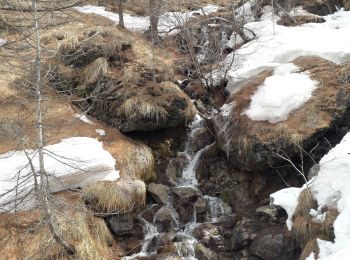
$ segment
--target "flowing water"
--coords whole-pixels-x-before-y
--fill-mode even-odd
[[[174,230],[176,230],[176,242],[174,242],[178,256],[185,260],[192,260],[197,259],[195,256],[195,246],[198,241],[193,235],[193,231],[200,223],[197,222],[196,211],[193,204],[193,216],[191,221],[187,223],[180,223],[178,214],[173,206],[173,198],[170,194],[166,207],[171,210],[174,221]],[[182,172],[182,176],[177,183],[177,187],[190,187],[197,190],[198,181],[196,178],[196,171],[202,155],[211,145],[206,146],[198,151],[194,152],[191,146],[196,140],[196,132],[201,130],[203,128],[204,122],[198,115],[195,120],[191,125],[187,137],[186,146],[183,153],[179,153],[180,156],[185,156],[189,162]],[[137,254],[122,258],[126,260],[131,259],[138,259],[142,257],[156,255],[156,249],[150,245],[152,241],[161,235],[157,230],[156,226],[143,218],[141,213],[139,217],[144,224],[144,234],[145,236],[141,251]],[[205,195],[204,197],[208,202],[208,209],[206,217],[207,223],[213,223],[218,221],[231,213],[231,208],[219,198]]]

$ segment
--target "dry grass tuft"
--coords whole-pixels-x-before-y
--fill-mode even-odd
[[[308,242],[304,248],[300,257],[299,260],[305,260],[309,257],[311,253],[314,253],[316,259],[317,259],[319,254],[319,249],[320,251],[317,241],[317,239],[313,239]]]
[[[107,214],[114,213],[122,213],[129,212],[136,208],[145,206],[146,192],[145,182],[138,180],[125,179],[121,179],[116,182],[101,182],[95,183],[83,189],[83,197],[87,205],[97,213],[103,213]]]
[[[138,143],[136,147],[131,147],[118,156],[117,161],[118,167],[120,170],[122,176],[127,176],[141,180],[147,182],[154,180],[156,178],[155,171],[155,159],[152,150],[147,146],[143,144]]]
[[[335,237],[334,233],[333,224],[339,213],[335,210],[331,210],[327,211],[325,219],[323,222],[317,221],[313,219],[310,215],[301,215],[294,217],[292,231],[296,239],[303,248],[311,240],[317,238],[329,241],[333,241]]]
[[[295,210],[294,215],[295,216],[300,216],[298,215],[305,216],[309,215],[310,210],[313,209],[317,209],[318,205],[317,201],[314,197],[310,189],[311,188],[305,188],[300,194],[298,198],[298,204]]]
[[[88,84],[94,84],[107,75],[108,71],[108,63],[106,58],[102,57],[100,57],[85,67],[83,73],[82,78],[83,76],[83,82],[87,83]]]

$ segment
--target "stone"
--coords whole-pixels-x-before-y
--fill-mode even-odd
[[[177,212],[178,212],[180,220],[183,224],[187,223],[193,220],[194,218],[194,205],[195,201],[202,195],[198,189],[190,187],[174,187],[176,188],[172,188],[172,190],[174,194],[174,207]]]
[[[198,226],[197,226],[193,232],[194,236],[204,245],[209,248],[215,251],[223,251],[225,250],[224,245],[224,239],[221,234],[220,228],[214,225],[210,224],[202,224]]]
[[[141,217],[145,219],[147,221],[151,223],[153,222],[154,216],[157,211],[161,208],[161,206],[157,204],[153,204],[150,208],[148,208],[141,213]]]
[[[291,236],[287,237],[280,233],[275,234],[269,234],[263,235],[256,237],[250,246],[250,253],[263,259],[270,260],[281,260],[279,259],[290,260],[295,259],[296,255],[295,256],[296,247]]]
[[[174,228],[176,221],[176,220],[173,213],[171,209],[165,206],[164,206],[156,212],[154,219],[154,222],[157,227],[157,230],[160,232],[168,232]]]
[[[123,236],[132,233],[134,226],[133,218],[130,214],[124,213],[120,213],[122,214],[119,214],[109,217],[107,221],[112,231],[115,235],[116,236]]]
[[[277,220],[281,218],[286,219],[287,215],[286,211],[281,207],[280,206],[272,205],[265,205],[267,206],[263,206],[256,209],[256,215],[266,217],[272,220]]]
[[[168,194],[170,190],[171,189],[167,186],[162,184],[150,183],[147,187],[147,191],[151,198],[157,203],[161,205],[166,205],[168,201]]]

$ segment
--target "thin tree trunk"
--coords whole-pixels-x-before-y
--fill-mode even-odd
[[[123,11],[123,1],[125,0],[119,0],[119,24],[120,27],[125,28],[124,22]]]
[[[151,38],[154,45],[158,43],[158,27],[160,11],[160,0],[149,0],[150,21]]]
[[[51,211],[49,197],[49,187],[44,164],[44,133],[43,128],[42,107],[42,92],[41,87],[42,83],[41,74],[41,49],[39,28],[39,22],[38,18],[36,0],[32,0],[32,6],[34,18],[35,42],[35,51],[36,55],[35,60],[35,103],[36,125],[36,129],[37,139],[36,144],[38,152],[39,160],[39,169],[40,183],[39,188],[41,204],[42,209],[44,218],[47,221],[49,229],[57,243],[61,245],[67,254],[70,255],[74,254],[73,248],[60,236],[58,232],[55,224],[54,217]]]

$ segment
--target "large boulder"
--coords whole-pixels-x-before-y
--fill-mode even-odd
[[[298,109],[291,112],[286,119],[275,123],[251,120],[244,112],[250,107],[251,98],[256,91],[264,82],[266,78],[272,75],[272,70],[264,71],[230,98],[231,103],[223,107],[221,113],[212,120],[220,149],[225,152],[229,162],[235,169],[253,172],[262,171],[283,161],[280,157],[281,153],[285,153],[290,157],[303,150],[307,151],[317,144],[322,142],[324,136],[333,131],[332,138],[339,139],[346,133],[337,129],[348,129],[348,124],[350,93],[350,65],[338,65],[320,58],[312,57],[301,57],[292,62],[299,67],[300,72],[305,72],[314,80],[318,82],[317,88],[312,94],[311,98]],[[316,149],[314,153],[318,154]]]

